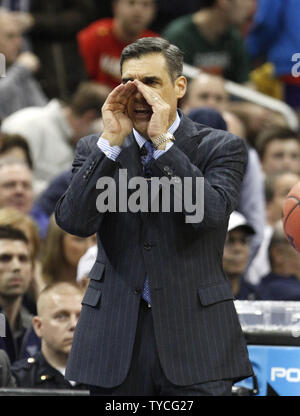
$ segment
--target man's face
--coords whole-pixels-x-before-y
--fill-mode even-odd
[[[21,240],[0,239],[0,297],[7,298],[14,298],[23,295],[27,290],[31,279],[32,265],[28,245]]]
[[[267,144],[264,154],[262,162],[263,171],[267,174],[278,173],[285,170],[290,171],[296,173],[300,173],[300,146],[299,141],[293,138],[281,140],[274,138],[271,142]]]
[[[44,299],[45,303],[39,315],[40,324],[39,335],[47,348],[47,349],[59,354],[69,354],[73,340],[74,332],[80,314],[82,297],[80,294],[70,293],[63,294],[53,292],[48,294],[46,299]]]
[[[63,238],[63,247],[65,258],[68,264],[72,265],[73,267],[77,267],[78,263],[80,259],[85,253],[89,248],[97,244],[96,234],[92,236],[85,238],[80,237],[69,234],[66,233]]]
[[[17,58],[20,52],[22,45],[22,37],[19,25],[15,19],[7,14],[7,16],[0,16],[0,53],[4,54],[8,64],[12,64]]]
[[[194,79],[191,83],[187,99],[186,100],[186,111],[196,108],[207,107],[212,108],[218,111],[224,111],[226,106],[227,100],[227,93],[225,89],[223,80],[219,77],[213,76],[206,74],[201,74],[198,78]]]
[[[116,0],[113,8],[114,10],[114,16],[119,22],[121,27],[125,33],[130,36],[134,36],[139,34],[149,26],[154,17],[155,13],[155,0]]]
[[[227,233],[224,249],[223,258],[223,266],[224,270],[228,275],[229,277],[240,276],[244,273],[249,259],[250,247],[249,235],[245,231],[241,229],[237,228]]]
[[[26,214],[28,214],[32,207],[33,200],[32,177],[31,170],[24,165],[13,164],[9,165],[5,165],[0,168],[0,207],[13,207]]]
[[[136,58],[128,59],[123,63],[122,72],[122,78],[123,82],[130,80],[137,79],[148,86],[166,102],[170,107],[169,126],[175,120],[176,116],[177,104],[178,98],[181,98],[182,90],[179,85],[181,77],[173,82],[168,71],[165,59],[163,55],[159,53],[152,53]],[[146,101],[142,94],[136,90],[129,99],[127,109],[129,118],[133,121],[134,128],[147,138],[147,130],[152,114],[152,109]]]
[[[230,22],[235,25],[242,25],[248,21],[248,19],[252,16],[256,6],[256,0],[231,0],[230,8],[228,9]]]
[[[283,205],[286,197],[290,190],[295,184],[299,182],[300,178],[299,175],[295,174],[291,172],[287,172],[281,174],[276,180],[274,184],[274,193],[272,201],[267,203],[267,211],[269,219],[274,223],[279,220],[282,216]]]

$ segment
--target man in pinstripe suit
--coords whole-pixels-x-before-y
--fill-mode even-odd
[[[100,138],[94,135],[81,139],[77,147],[70,186],[58,203],[56,209],[56,222],[68,232],[80,236],[87,236],[98,232],[98,251],[97,260],[89,275],[90,281],[84,297],[66,373],[67,379],[91,385],[92,394],[107,395],[230,395],[232,383],[253,374],[245,342],[234,306],[232,291],[222,268],[222,256],[229,215],[237,206],[239,192],[247,161],[247,150],[243,140],[228,133],[194,123],[177,110],[177,102],[186,92],[186,80],[182,75],[182,53],[178,48],[159,38],[143,38],[126,47],[121,56],[121,71],[123,83],[111,92],[102,108],[104,129]],[[191,224],[185,222],[185,212],[125,212],[119,209],[114,212],[100,213],[95,206],[99,192],[95,185],[99,178],[110,177],[118,184],[120,169],[127,169],[128,180],[143,176],[141,150],[146,141],[154,146],[152,157],[148,166],[152,177],[192,178],[192,194],[196,194],[196,178],[204,178],[204,216],[202,220]]]

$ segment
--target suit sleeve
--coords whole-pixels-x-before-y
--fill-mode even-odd
[[[245,143],[242,139],[227,133],[222,132],[222,136],[218,133],[211,133],[213,145],[209,144],[196,148],[199,158],[201,156],[200,152],[206,155],[207,161],[202,172],[197,162],[193,163],[190,160],[177,146],[173,146],[172,148],[153,163],[152,170],[156,169],[156,175],[164,175],[168,174],[173,177],[179,177],[184,184],[184,178],[191,178],[191,189],[188,190],[192,196],[193,203],[199,202],[203,204],[203,210],[204,214],[200,221],[191,223],[194,228],[213,228],[226,223],[231,212],[237,208],[239,199],[241,185],[246,168],[248,157],[248,151]],[[202,202],[197,196],[197,178],[202,178],[203,188],[201,194]],[[189,216],[192,214],[183,208],[184,217]],[[182,192],[186,192],[185,186]]]
[[[57,224],[68,233],[84,237],[90,236],[98,231],[106,213],[100,213],[97,209],[96,202],[99,192],[96,187],[98,179],[102,177],[114,177],[117,163],[106,157],[96,144],[91,147],[90,142],[93,135],[80,140],[76,149],[74,161],[72,167],[72,175],[70,184],[67,190],[57,203],[55,211],[55,216]]]

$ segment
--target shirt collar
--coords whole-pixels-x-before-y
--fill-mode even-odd
[[[137,143],[140,148],[142,148],[142,147],[146,141],[146,140],[137,130],[133,129],[133,133]],[[176,118],[172,125],[169,127],[168,132],[172,133],[173,135],[179,126],[180,122],[180,117],[177,111],[176,116]]]

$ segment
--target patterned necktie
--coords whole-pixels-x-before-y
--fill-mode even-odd
[[[147,153],[146,155],[142,155],[141,160],[142,158],[142,162],[144,169],[144,176],[147,177],[151,177],[151,172],[149,167],[151,159],[152,159],[153,155],[155,149],[153,145],[150,141],[146,141],[142,149],[143,151],[143,148],[146,149]],[[148,276],[146,276],[143,290],[142,297],[150,306],[151,304],[149,281]]]
[[[141,150],[142,150],[142,155],[141,160],[142,158],[142,162],[144,169],[144,176],[147,177],[151,177],[151,172],[149,167],[151,159],[153,158],[153,154],[155,149],[151,141],[146,141],[143,146]],[[143,154],[145,152],[143,152],[145,149],[147,153],[145,154]]]

